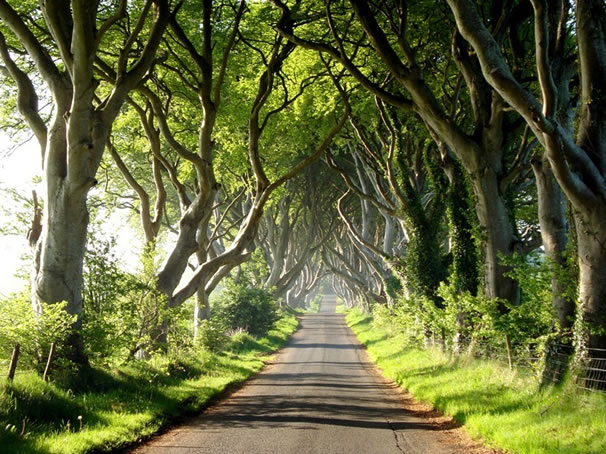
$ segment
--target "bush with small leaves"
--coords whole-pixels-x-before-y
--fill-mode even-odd
[[[20,351],[19,368],[35,368],[42,372],[52,343],[56,345],[55,364],[65,367],[69,367],[69,362],[66,357],[65,343],[72,332],[72,327],[76,320],[76,316],[68,314],[66,310],[66,302],[50,304],[42,303],[42,310],[40,314],[36,314],[32,308],[30,299],[27,292],[0,299],[0,357],[9,358],[16,343],[20,343]]]
[[[261,336],[267,333],[274,325],[279,318],[279,308],[276,300],[268,290],[256,288],[249,286],[247,282],[243,282],[236,284],[232,283],[228,283],[224,292],[213,309],[214,312],[213,317],[225,325],[227,329],[242,329],[255,336]]]
[[[223,351],[229,342],[229,337],[226,332],[226,328],[215,316],[209,320],[205,320],[201,321],[198,330],[196,341],[207,350],[213,352]]]

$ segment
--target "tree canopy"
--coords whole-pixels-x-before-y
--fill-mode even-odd
[[[475,335],[503,339],[510,351],[537,340],[575,346],[579,354],[606,346],[606,107],[606,7],[601,0],[512,0],[427,2],[343,0],[191,0],[57,0],[42,2],[0,0],[0,50],[3,104],[0,122],[7,132],[33,135],[39,146],[45,194],[37,194],[29,239],[33,252],[31,289],[34,311],[42,317],[45,305],[66,301],[66,311],[75,318],[67,356],[82,365],[95,356],[91,333],[109,327],[92,321],[110,309],[123,314],[131,334],[119,339],[129,354],[171,342],[183,311],[192,312],[191,336],[198,336],[202,320],[212,320],[211,296],[227,282],[234,300],[258,297],[237,287],[241,282],[260,288],[285,305],[307,305],[315,294],[328,286],[349,304],[387,307],[419,339],[441,338],[442,345],[464,349]],[[94,227],[117,210],[130,220],[141,241],[140,276],[125,279]],[[140,299],[137,307],[116,295],[121,292]]]

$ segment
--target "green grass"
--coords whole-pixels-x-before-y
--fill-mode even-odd
[[[436,350],[419,350],[405,347],[405,339],[394,327],[374,324],[372,318],[354,309],[347,314],[347,321],[358,338],[367,348],[370,355],[387,376],[409,391],[419,400],[430,404],[459,421],[473,437],[484,440],[488,445],[513,453],[566,453],[601,454],[606,453],[606,396],[596,393],[584,393],[570,383],[555,387],[540,388],[537,382],[531,377],[518,374],[495,362],[463,358],[456,359]]]
[[[232,345],[231,351],[217,354],[202,351],[186,358],[172,358],[160,357],[148,362],[141,361],[112,371],[93,369],[70,388],[44,382],[35,374],[18,375],[13,384],[0,381],[0,450],[3,454],[22,453],[71,453],[102,452],[117,448],[146,437],[182,416],[198,412],[208,404],[210,399],[217,396],[228,387],[240,383],[261,369],[269,354],[285,344],[288,338],[296,329],[298,323],[294,315],[288,314],[277,323],[275,328],[265,338],[257,339],[242,334]]]

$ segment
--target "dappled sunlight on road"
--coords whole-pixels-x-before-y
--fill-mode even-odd
[[[301,328],[293,337],[288,345],[263,372],[223,402],[199,416],[135,451],[135,453],[219,453],[302,453],[361,452],[384,453],[421,452],[442,453],[463,452],[440,442],[440,432],[431,420],[408,414],[403,410],[401,396],[392,384],[378,376],[363,349],[345,324],[343,315],[334,313],[336,301],[332,299],[323,303],[318,314],[307,314],[301,317]]]

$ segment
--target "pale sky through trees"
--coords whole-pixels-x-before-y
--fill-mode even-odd
[[[16,221],[10,213],[15,209],[14,202],[9,195],[5,193],[6,189],[16,189],[23,195],[30,198],[32,189],[36,189],[39,195],[43,195],[40,183],[36,185],[32,184],[33,179],[41,174],[36,165],[39,159],[39,151],[35,142],[29,141],[13,150],[9,148],[14,145],[9,137],[0,132],[0,226],[5,227]],[[22,235],[6,235],[0,232],[0,296],[5,296],[25,289],[27,281],[14,276],[21,266],[29,266],[22,259],[23,255],[29,251],[29,247],[26,237]],[[117,255],[122,267],[132,271],[140,266],[139,256],[141,251],[142,242],[138,234],[128,225],[127,214],[124,210],[117,210],[110,215],[106,222],[110,226],[119,226],[119,228],[102,228],[106,233],[114,235],[117,241],[114,251]]]
[[[4,205],[13,202],[4,191],[8,188],[16,189],[23,194],[29,194],[34,187],[32,180],[42,172],[35,164],[39,161],[39,151],[34,141],[29,141],[15,149],[10,151],[11,139],[4,134],[0,134],[0,183],[0,202],[3,206],[0,210],[0,225],[4,226],[16,221],[8,214],[13,207]],[[13,292],[22,290],[27,283],[13,276],[22,263],[20,258],[29,248],[26,238],[22,236],[0,234],[0,295],[6,295]]]

